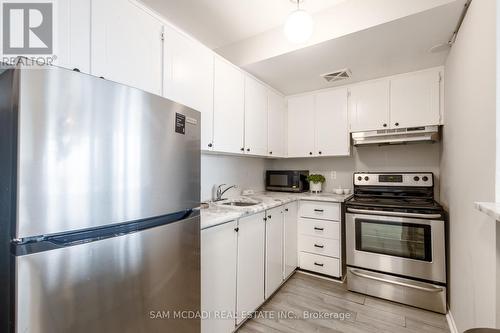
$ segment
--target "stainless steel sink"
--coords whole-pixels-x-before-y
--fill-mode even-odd
[[[222,205],[229,206],[243,207],[252,206],[259,204],[260,203],[246,202],[235,201],[231,202],[228,202],[222,203]]]

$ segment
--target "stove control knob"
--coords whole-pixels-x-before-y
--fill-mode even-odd
[[[415,180],[413,181],[419,181],[420,179],[420,177],[419,176],[415,176],[413,179]]]
[[[368,175],[367,177],[366,175],[364,178],[365,181],[368,181],[369,179]]]
[[[362,180],[362,177],[360,176],[358,176],[357,180],[360,181]]]
[[[426,176],[425,176],[421,178],[423,179],[422,180],[425,182],[426,182],[430,179]]]

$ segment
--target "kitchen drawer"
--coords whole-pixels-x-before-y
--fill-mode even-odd
[[[330,239],[304,235],[299,235],[299,251],[328,256],[338,258],[340,257],[340,245],[339,240],[335,239]]]
[[[307,270],[335,277],[340,277],[340,259],[317,255],[303,252],[299,252],[299,264],[301,269]]]
[[[333,239],[340,239],[340,222],[327,221],[323,220],[303,218],[299,218],[298,225],[298,233],[302,235],[306,235],[319,237]]]
[[[336,221],[340,221],[340,216],[341,216],[339,203],[320,202],[312,201],[300,201],[299,217],[311,218],[329,220]]]

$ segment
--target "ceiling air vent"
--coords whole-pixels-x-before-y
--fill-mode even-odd
[[[348,79],[351,77],[352,73],[350,69],[343,69],[330,73],[328,73],[321,75],[327,82],[335,82]]]

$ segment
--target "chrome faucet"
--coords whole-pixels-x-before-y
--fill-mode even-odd
[[[222,187],[226,185],[227,184],[222,184],[217,187],[216,198],[214,201],[219,201],[223,200],[222,197],[222,195],[230,189],[232,188],[236,188],[238,187],[237,185],[233,185],[226,188],[227,189],[222,190]]]

